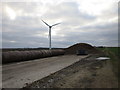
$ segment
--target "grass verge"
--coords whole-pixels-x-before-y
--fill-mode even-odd
[[[119,61],[119,54],[118,56],[120,47],[106,47],[104,48],[100,48],[100,50],[102,50],[106,55],[106,56],[110,57],[110,63],[111,61],[113,71],[118,79],[118,83],[120,84],[120,73],[118,69],[120,68]]]

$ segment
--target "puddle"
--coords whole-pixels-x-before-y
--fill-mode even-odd
[[[99,60],[107,60],[111,58],[108,57],[99,57],[95,59]]]

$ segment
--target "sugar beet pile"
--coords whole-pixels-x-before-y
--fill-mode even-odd
[[[40,51],[36,50],[32,50],[30,51],[14,51],[2,52],[2,62],[3,64],[8,63],[15,62],[24,61],[37,59],[47,57],[53,56],[62,55],[64,54],[64,50],[38,50]]]
[[[18,51],[12,51],[2,52],[2,62],[3,64],[8,63],[23,61],[31,60],[47,57],[60,55],[69,54],[76,54],[76,50],[83,49],[87,51],[89,55],[90,54],[93,53],[97,53],[98,51],[96,48],[88,44],[84,43],[80,43],[76,44],[67,48],[63,49],[59,49],[53,50],[55,49],[51,50],[32,50]]]

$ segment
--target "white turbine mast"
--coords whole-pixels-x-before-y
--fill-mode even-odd
[[[52,27],[57,25],[61,23],[57,23],[52,25],[47,24],[46,22],[42,20],[44,24],[45,23],[49,28],[49,49],[51,50],[52,49],[51,46],[51,29]]]

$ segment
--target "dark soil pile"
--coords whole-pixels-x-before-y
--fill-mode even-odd
[[[65,54],[76,54],[77,49],[78,50],[82,50],[80,49],[85,50],[88,54],[92,54],[100,52],[94,47],[89,44],[83,43],[78,43],[65,49]]]

